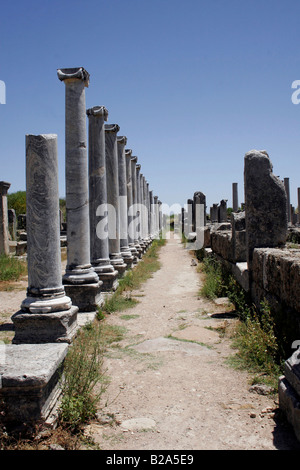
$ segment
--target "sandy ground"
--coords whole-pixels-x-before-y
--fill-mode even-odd
[[[226,300],[217,304],[198,297],[202,279],[195,266],[191,265],[191,255],[178,240],[173,238],[161,249],[160,258],[162,266],[144,285],[141,291],[134,293],[140,302],[132,309],[108,316],[106,322],[126,328],[123,340],[117,344],[112,344],[105,357],[105,365],[110,382],[106,395],[102,400],[102,408],[99,412],[99,419],[89,425],[85,431],[103,450],[300,450],[300,445],[295,438],[292,430],[280,414],[276,399],[249,391],[251,378],[246,372],[236,371],[227,364],[226,359],[234,353],[229,336],[218,333],[236,320],[228,313],[230,309]],[[12,340],[14,333],[10,317],[19,307],[26,294],[27,284],[25,280],[15,284],[14,291],[0,291],[0,340]]]
[[[160,259],[162,266],[144,286],[138,297],[140,303],[132,309],[112,315],[106,320],[112,325],[118,325],[126,328],[124,339],[117,345],[112,345],[104,361],[111,382],[103,402],[108,401],[107,407],[99,411],[100,419],[88,427],[87,431],[103,450],[251,450],[300,449],[291,429],[284,419],[276,419],[280,415],[276,399],[249,391],[251,379],[246,372],[236,371],[225,362],[229,355],[234,354],[229,336],[220,335],[218,329],[236,320],[225,313],[229,311],[227,300],[219,305],[205,300],[198,295],[202,277],[191,263],[191,256],[178,240],[171,238],[161,250]]]

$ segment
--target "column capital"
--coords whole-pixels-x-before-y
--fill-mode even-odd
[[[88,72],[82,67],[79,67],[75,68],[67,68],[57,69],[57,73],[59,80],[64,81],[68,80],[72,81],[77,80],[81,80],[85,82],[85,86],[88,87],[89,85],[89,78],[90,76]]]
[[[126,145],[127,143],[127,137],[125,136],[118,136],[117,138],[117,142],[121,144]]]
[[[105,131],[108,132],[116,133],[119,132],[120,128],[118,124],[105,124]]]
[[[0,181],[0,195],[6,195],[11,185],[12,184],[4,181]]]
[[[138,157],[137,156],[133,156],[131,159],[131,161],[137,163],[138,159]]]
[[[142,165],[138,164],[137,163],[136,168],[139,172],[141,168],[141,166]]]
[[[132,149],[125,149],[125,155],[131,158],[132,153]]]
[[[86,113],[88,117],[92,116],[99,117],[103,117],[106,122],[108,118],[108,110],[104,107],[106,106],[95,106],[86,110]]]

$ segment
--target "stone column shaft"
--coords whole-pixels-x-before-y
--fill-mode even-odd
[[[126,267],[120,249],[120,217],[119,194],[118,162],[117,135],[120,128],[117,124],[107,124],[105,127],[105,143],[106,161],[107,183],[108,220],[109,220],[108,230],[109,238],[109,248],[111,263],[118,271],[120,275],[124,274]]]
[[[118,273],[112,265],[109,256],[109,242],[107,228],[108,221],[107,218],[107,195],[106,172],[105,141],[105,124],[108,114],[107,109],[103,106],[97,106],[87,110],[87,114],[89,122],[89,196],[90,218],[90,238],[91,262],[94,269],[103,283],[102,288],[103,291],[115,290],[118,284],[117,277]]]
[[[127,266],[127,268],[131,268],[133,263],[133,257],[130,251],[128,243],[128,212],[127,208],[128,204],[127,197],[127,187],[126,166],[125,147],[128,139],[124,136],[117,137],[118,155],[118,165],[119,187],[119,202],[120,206],[119,210],[120,218],[120,249],[123,259]]]
[[[238,210],[238,183],[232,183],[232,204],[233,212],[237,212]]]
[[[66,170],[66,206],[67,228],[67,263],[66,272],[64,276],[64,282],[70,284],[78,284],[95,283],[99,281],[98,277],[91,265],[90,260],[89,206],[88,181],[87,139],[86,126],[85,87],[88,87],[89,81],[89,74],[82,68],[75,69],[58,69],[58,78],[65,83],[65,123],[66,127],[65,132]]]
[[[131,165],[132,187],[132,217],[133,217],[132,221],[133,227],[134,243],[137,250],[139,254],[139,257],[141,257],[142,251],[142,247],[140,246],[139,239],[139,221],[138,206],[137,183],[137,178],[136,165],[138,160],[136,156],[135,156],[131,158]]]
[[[0,254],[4,254],[9,255],[9,242],[8,219],[7,196],[8,190],[11,184],[6,182],[2,181],[0,183],[0,195],[1,199],[0,214]]]
[[[71,300],[66,294],[62,283],[61,268],[59,205],[57,150],[57,135],[26,135],[26,194],[27,216],[27,243],[28,281],[27,296],[21,306],[21,310],[11,317],[15,325],[15,333],[14,343],[37,343],[70,341],[77,328],[77,314],[78,308],[73,306]]]

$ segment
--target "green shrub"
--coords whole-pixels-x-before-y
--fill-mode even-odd
[[[61,383],[62,389],[62,398],[60,408],[60,420],[63,425],[73,431],[79,430],[81,425],[87,422],[94,417],[99,403],[100,398],[106,389],[107,385],[107,381],[103,369],[103,354],[104,346],[102,340],[102,328],[101,323],[97,322],[81,329],[77,336],[70,347],[64,365],[64,369]]]
[[[21,276],[26,274],[27,270],[27,266],[26,262],[22,261],[17,258],[13,257],[4,254],[0,254],[0,281],[14,281],[18,280]]]

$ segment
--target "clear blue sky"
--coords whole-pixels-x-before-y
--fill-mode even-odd
[[[205,192],[208,206],[225,198],[232,205],[232,182],[239,183],[239,203],[244,200],[243,178],[244,154],[251,149],[267,149],[277,176],[290,178],[291,201],[297,207],[297,188],[300,184],[300,106],[292,103],[292,82],[300,79],[300,0],[90,0],[86,2],[75,0],[19,0],[1,3],[0,79],[6,83],[6,104],[0,104],[0,179],[11,183],[10,192],[25,189],[25,134],[57,133],[58,137],[60,197],[65,195],[64,170],[64,85],[57,78],[57,68],[84,66],[90,74],[90,85],[86,92],[86,106],[105,105],[109,113],[109,123],[119,123],[121,135],[127,135],[129,148],[137,155],[144,174],[155,194],[166,204],[182,204],[197,191]]]

